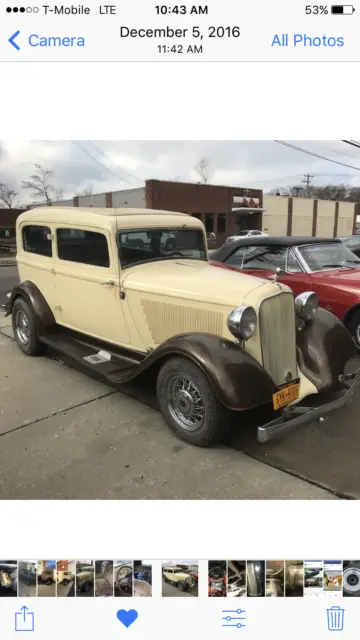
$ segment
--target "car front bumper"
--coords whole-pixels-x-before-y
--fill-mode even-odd
[[[352,373],[339,376],[340,389],[332,394],[327,402],[318,406],[305,406],[306,399],[300,404],[285,408],[280,416],[266,424],[258,427],[257,432],[257,440],[261,443],[265,443],[300,427],[315,421],[322,423],[328,414],[351,403],[358,388],[360,388],[360,368],[358,370]]]

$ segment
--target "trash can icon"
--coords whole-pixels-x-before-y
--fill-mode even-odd
[[[333,606],[329,609],[327,609],[327,613],[328,629],[330,631],[342,631],[344,624],[344,610],[338,606]]]

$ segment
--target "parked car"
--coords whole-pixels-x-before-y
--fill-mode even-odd
[[[296,267],[302,277],[308,278],[308,285],[295,300],[288,286],[213,266],[209,263],[204,225],[197,219],[182,213],[135,209],[77,209],[52,206],[27,211],[16,218],[17,260],[20,282],[11,293],[6,308],[6,315],[11,314],[15,340],[23,353],[34,356],[49,347],[61,354],[63,360],[117,388],[131,381],[147,378],[155,381],[158,403],[167,424],[177,436],[195,445],[207,446],[222,439],[235,417],[238,429],[246,425],[248,410],[265,405],[278,412],[269,422],[257,428],[258,441],[264,442],[291,429],[322,417],[324,413],[348,403],[358,384],[354,372],[344,373],[345,367],[354,354],[354,345],[348,332],[335,316],[318,308],[317,296],[311,290],[312,279],[302,266]],[[181,246],[170,252],[164,249],[163,237],[176,237],[180,230]],[[144,248],[134,247],[129,240],[132,233],[144,236]],[[316,407],[312,401],[305,409],[306,397],[318,394]],[[339,242],[334,246],[349,255],[348,250]],[[288,239],[283,248],[287,256],[289,244]],[[239,250],[236,244],[228,244],[229,249]],[[148,247],[145,242],[150,235],[153,241]],[[290,257],[299,255],[296,246]],[[343,272],[337,269],[335,279]],[[249,237],[244,243],[257,240]]]
[[[356,256],[360,258],[360,239],[359,235],[353,235],[355,236],[340,237],[340,239],[346,247],[350,249]]]
[[[72,572],[66,571],[57,571],[57,580],[58,584],[63,584],[61,585],[66,586],[70,584],[70,582],[74,580],[74,576]]]
[[[242,238],[248,237],[252,237],[267,236],[269,235],[259,230],[242,230],[237,232],[234,235],[230,236],[226,239],[226,243],[228,243],[233,242]]]
[[[83,568],[77,572],[76,579],[76,587],[78,591],[88,592],[94,588],[94,569],[89,567]]]
[[[163,579],[165,583],[169,583],[177,587],[180,591],[184,591],[188,590],[192,588],[197,584],[194,578],[179,567],[173,566],[163,567]]]
[[[360,260],[337,238],[279,237],[269,238],[248,238],[231,246],[224,245],[212,254],[211,260],[231,270],[277,281],[290,287],[296,297],[310,290],[316,293],[320,306],[336,315],[344,324],[352,335],[358,349],[360,349]],[[282,270],[276,274],[277,269]]]
[[[54,570],[43,570],[38,576],[38,583],[41,584],[52,585],[55,581],[54,574]]]

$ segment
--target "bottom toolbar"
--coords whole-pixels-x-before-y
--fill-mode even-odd
[[[73,600],[39,600],[31,602],[24,599],[0,601],[0,636],[7,639],[18,638],[18,633],[27,632],[32,637],[40,640],[73,638],[80,634],[82,638],[105,637],[110,640],[131,635],[132,639],[142,640],[146,637],[155,637],[159,640],[166,639],[180,640],[187,636],[194,638],[201,635],[209,640],[227,638],[230,633],[258,640],[274,637],[278,640],[328,639],[329,633],[336,631],[344,638],[357,639],[360,625],[360,611],[353,599],[344,605],[335,605],[331,599],[324,602],[317,599],[298,601],[277,600],[274,604],[268,600],[250,600],[228,604],[215,600],[195,600],[186,597],[177,600],[129,600],[99,599],[91,604],[85,599],[78,603]]]

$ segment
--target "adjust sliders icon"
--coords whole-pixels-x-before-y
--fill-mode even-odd
[[[239,629],[246,627],[245,623],[246,617],[242,615],[247,611],[240,609],[235,610],[223,610],[222,613],[223,614],[222,621],[222,627],[235,627]]]

